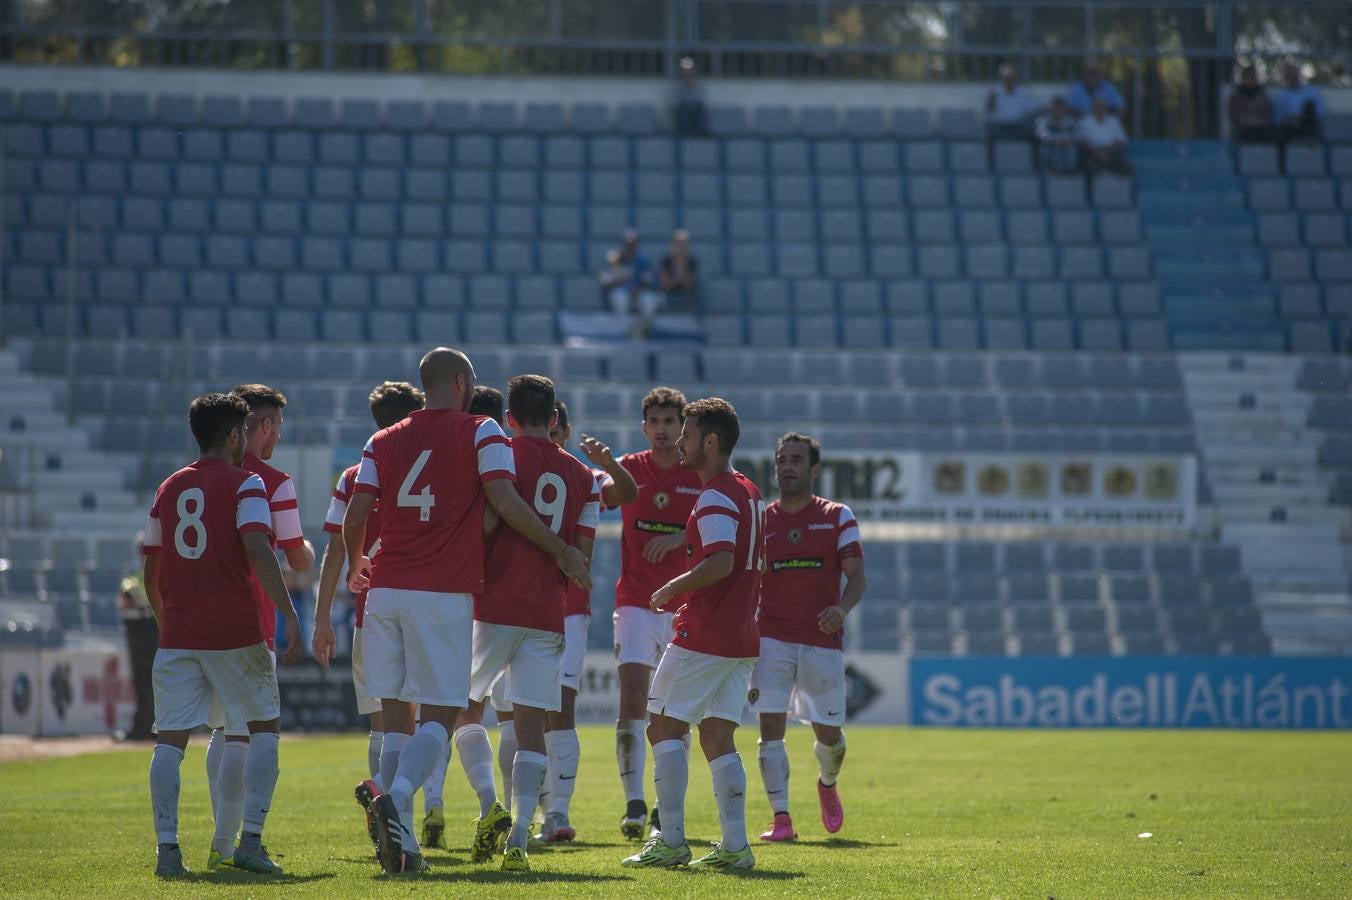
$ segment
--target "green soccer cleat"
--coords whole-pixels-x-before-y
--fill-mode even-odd
[[[508,872],[530,872],[527,850],[517,847],[508,847],[503,856],[501,871]]]
[[[640,852],[622,860],[622,865],[628,867],[672,868],[690,864],[692,855],[687,841],[676,847],[669,847],[659,837],[648,841]]]
[[[212,873],[218,872],[223,868],[235,868],[233,856],[228,857],[223,855],[219,851],[212,849],[209,853],[207,868],[207,872]]]
[[[512,823],[510,812],[499,802],[495,801],[487,814],[475,821],[476,831],[472,847],[472,862],[483,863],[490,861],[498,852],[499,841],[505,841],[506,834],[510,831]]]
[[[741,850],[737,851],[725,851],[719,843],[714,843],[711,852],[705,856],[690,863],[690,869],[695,870],[716,870],[720,871],[741,870],[748,870],[754,867],[755,860],[749,845]]]
[[[270,859],[266,848],[262,847],[255,851],[247,851],[237,848],[231,864],[236,868],[257,874],[280,876],[284,874],[283,868]]]
[[[191,871],[183,864],[181,849],[178,844],[168,844],[162,843],[157,846],[157,864],[155,870],[155,876],[162,878],[171,878],[190,875]]]
[[[426,848],[434,848],[447,849],[444,833],[445,825],[443,810],[442,806],[435,806],[427,813],[422,824],[421,847]]]

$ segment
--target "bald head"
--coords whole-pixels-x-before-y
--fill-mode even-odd
[[[420,377],[426,397],[426,405],[428,409],[449,406],[462,411],[468,408],[474,389],[474,369],[468,357],[458,349],[439,347],[427,353],[421,360],[419,369]]]

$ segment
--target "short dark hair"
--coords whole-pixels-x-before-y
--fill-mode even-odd
[[[264,384],[253,384],[241,384],[232,389],[231,393],[244,400],[248,407],[250,415],[258,415],[269,409],[281,410],[287,406],[287,397],[279,390]]]
[[[214,392],[201,395],[191,402],[188,414],[190,428],[202,452],[207,452],[220,447],[233,429],[245,426],[250,410],[245,400],[238,395]]]
[[[642,405],[642,413],[645,420],[649,409],[656,407],[671,407],[676,409],[683,418],[684,410],[688,404],[687,398],[681,391],[667,387],[655,387],[645,395]]]
[[[816,465],[820,463],[821,455],[821,450],[819,442],[811,436],[795,432],[789,432],[782,436],[776,444],[776,454],[786,443],[797,442],[807,445],[809,452],[809,459],[810,465]]]
[[[509,412],[519,425],[526,426],[548,426],[553,418],[556,410],[555,386],[552,380],[542,375],[526,374],[512,377],[508,383],[507,403]]]
[[[556,399],[556,411],[558,418],[558,428],[565,431],[569,426],[569,415],[568,410],[564,401]]]
[[[469,410],[470,415],[481,415],[491,418],[500,425],[503,424],[504,408],[504,398],[502,392],[495,388],[488,386],[480,385],[475,387]]]
[[[369,407],[377,427],[381,429],[387,428],[403,420],[412,412],[424,408],[424,396],[422,391],[408,382],[386,381],[374,388],[369,395]]]
[[[731,455],[740,437],[740,425],[734,406],[724,399],[713,397],[698,400],[685,406],[682,412],[682,418],[695,418],[702,439],[711,433],[717,435],[720,454],[727,456]]]

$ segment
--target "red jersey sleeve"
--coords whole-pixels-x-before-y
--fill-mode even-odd
[[[692,514],[692,520],[696,528],[699,550],[697,557],[702,560],[718,552],[735,552],[741,513],[736,503],[718,490],[706,490],[700,495]]]
[[[241,534],[256,531],[271,535],[273,532],[272,517],[263,480],[255,474],[242,481],[236,492],[236,528]]]
[[[323,529],[326,533],[341,534],[342,530],[342,524],[352,492],[351,482],[355,475],[356,467],[351,467],[340,475],[336,483],[326,515]]]
[[[379,498],[381,491],[379,477],[373,449],[374,436],[365,443],[353,490],[362,493],[368,493]]]
[[[597,479],[594,475],[591,480],[591,490],[587,500],[582,507],[575,528],[574,535],[590,538],[594,538],[599,523],[601,503],[601,489]]]
[[[503,478],[516,481],[515,461],[510,442],[496,421],[490,418],[483,418],[475,430],[475,443],[480,481],[485,484],[491,481]]]
[[[854,515],[848,506],[841,504],[837,527],[837,551],[838,559],[842,561],[853,558],[862,558],[863,554],[860,530]]]
[[[148,555],[155,554],[160,551],[162,542],[162,533],[159,509],[161,492],[163,485],[158,492],[149,513],[142,543],[142,553]]]

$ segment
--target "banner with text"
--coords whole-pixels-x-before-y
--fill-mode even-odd
[[[914,452],[825,454],[817,493],[850,505],[860,520],[965,524],[1096,525],[1100,526],[1186,528],[1195,523],[1197,468],[1195,457],[1159,455],[947,454]],[[770,497],[777,495],[773,455],[738,455],[734,463]]]
[[[1115,657],[1103,658],[917,658],[910,661],[910,724],[952,727],[1057,727],[1338,729],[1352,728],[1352,658]]]

